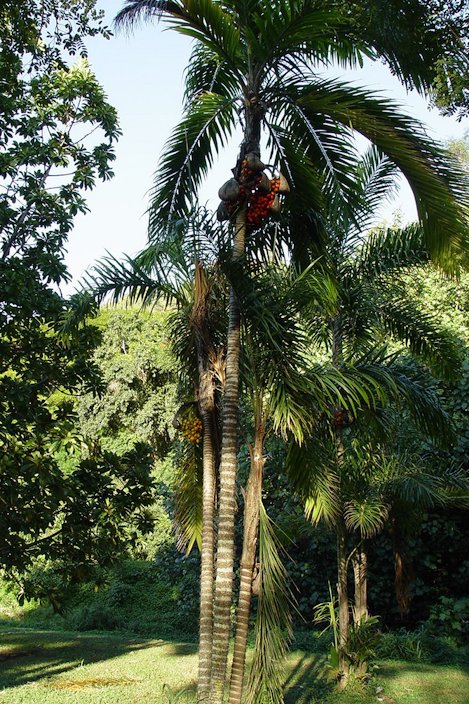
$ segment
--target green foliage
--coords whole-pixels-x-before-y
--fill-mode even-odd
[[[423,627],[415,631],[409,631],[403,628],[395,631],[387,632],[382,634],[377,648],[377,652],[380,657],[384,658],[403,659],[411,662],[424,660],[428,655],[426,647],[426,629]]]
[[[461,598],[455,598],[442,596],[437,603],[430,610],[430,615],[427,624],[430,632],[441,637],[447,636],[460,643],[469,643],[469,598],[465,597]]]
[[[4,88],[0,124],[0,186],[0,286],[3,294],[0,304],[0,489],[3,508],[0,523],[0,566],[14,574],[24,572],[38,555],[47,555],[72,577],[82,577],[93,563],[107,563],[135,540],[135,529],[148,530],[149,523],[145,508],[152,500],[148,450],[136,442],[118,457],[102,450],[98,443],[87,443],[78,429],[73,396],[82,393],[100,393],[102,386],[99,370],[90,357],[100,338],[97,327],[80,321],[85,314],[91,316],[96,309],[89,297],[76,295],[66,302],[59,293],[60,285],[69,278],[63,262],[64,250],[77,213],[87,211],[83,193],[112,176],[113,145],[120,133],[116,114],[87,63],[85,40],[96,35],[110,37],[92,0],[33,2],[23,3],[3,2],[0,11],[0,81]],[[68,63],[74,54],[80,58],[73,66]]]
[[[255,656],[250,670],[247,694],[247,701],[261,704],[283,704],[283,671],[288,644],[292,637],[292,630],[290,612],[292,596],[288,583],[286,570],[283,563],[281,549],[276,533],[276,529],[267,514],[264,506],[261,502],[260,509],[259,538],[260,586],[255,629],[256,639]]]
[[[81,430],[86,435],[100,441],[104,448],[119,454],[130,449],[138,442],[148,443],[152,448],[154,460],[161,460],[168,454],[174,435],[172,420],[176,410],[176,392],[175,363],[171,351],[167,321],[169,315],[162,311],[147,312],[134,308],[103,308],[96,319],[96,324],[102,331],[102,340],[94,355],[94,360],[101,373],[105,391],[98,396],[90,393],[77,397],[77,409]]]

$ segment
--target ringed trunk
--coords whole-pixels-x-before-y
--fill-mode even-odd
[[[230,622],[234,572],[233,568],[234,554],[234,529],[236,509],[237,446],[238,424],[240,335],[240,308],[234,288],[231,286],[229,306],[229,317],[227,343],[225,389],[223,407],[222,440],[220,471],[219,516],[213,619],[213,644],[212,651],[211,704],[222,704],[224,695],[230,634]],[[251,66],[247,82],[251,87],[245,101],[245,126],[243,142],[237,168],[240,173],[242,160],[249,151],[260,155],[260,134],[263,111],[255,97],[257,91],[253,89],[252,76],[255,72]],[[244,255],[247,221],[247,205],[242,202],[236,216],[233,249],[233,262],[241,264]]]
[[[256,424],[254,444],[250,449],[251,461],[250,472],[245,495],[243,546],[240,568],[240,583],[233,660],[231,674],[229,697],[229,704],[242,704],[243,686],[252,589],[260,511],[260,506],[262,490],[264,430],[262,419],[257,419]]]
[[[199,404],[203,425],[203,491],[201,569],[200,597],[199,636],[199,657],[197,699],[198,704],[205,704],[209,702],[212,665],[213,607],[214,561],[214,520],[216,481],[215,462],[214,423],[214,391],[212,375],[209,371],[204,370],[199,374],[200,378]]]
[[[223,700],[230,633],[230,622],[233,579],[234,541],[234,528],[236,509],[237,443],[238,427],[240,332],[240,311],[235,291],[232,286],[230,293],[226,364],[226,374],[223,410],[222,443],[220,471],[219,518],[213,620],[211,696],[210,700],[212,704],[221,704]],[[246,210],[243,206],[236,218],[233,257],[234,261],[240,261],[243,257],[246,226]]]

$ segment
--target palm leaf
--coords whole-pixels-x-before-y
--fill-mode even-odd
[[[420,221],[422,225],[428,250],[439,263],[449,269],[454,268],[454,261],[464,250],[467,228],[461,204],[465,203],[467,198],[467,181],[458,167],[445,152],[432,144],[426,136],[420,124],[414,120],[399,114],[393,102],[370,97],[365,91],[334,81],[319,81],[313,77],[308,85],[290,87],[290,99],[313,125],[318,115],[324,115],[359,132],[367,138],[401,170],[414,192]]]
[[[358,252],[356,258],[350,265],[350,277],[355,280],[359,278],[373,283],[384,274],[390,274],[428,261],[428,255],[425,250],[422,227],[418,224],[413,223],[403,228],[380,228],[372,231]],[[380,278],[380,285],[386,283]]]
[[[285,658],[289,642],[293,635],[290,612],[290,606],[293,599],[288,583],[288,576],[282,552],[281,543],[277,537],[274,525],[268,516],[262,501],[260,507],[259,540],[260,588],[255,629],[255,653],[249,674],[246,698],[247,704],[256,704],[262,701],[271,704],[283,704],[283,693]]]
[[[360,532],[361,537],[368,538],[378,533],[382,528],[388,517],[388,507],[381,496],[368,492],[366,496],[353,498],[345,502],[344,515],[346,525],[349,530],[356,530]]]
[[[235,116],[233,99],[207,92],[195,97],[188,113],[176,127],[167,143],[155,176],[155,183],[149,215],[149,234],[151,239],[172,220],[186,216],[192,211],[197,190],[212,164],[216,153],[226,142],[235,124]]]
[[[231,71],[238,72],[238,78],[242,83],[244,80],[240,34],[232,13],[228,12],[223,8],[222,3],[211,0],[173,0],[168,2],[160,0],[127,0],[126,6],[117,14],[115,20],[116,26],[128,29],[132,29],[138,23],[156,18],[160,19],[173,29],[200,42],[229,63]]]

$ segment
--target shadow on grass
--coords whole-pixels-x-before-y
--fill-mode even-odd
[[[91,664],[149,648],[165,647],[168,654],[180,657],[194,653],[196,649],[195,645],[176,642],[170,642],[110,634],[73,634],[65,632],[50,631],[0,630],[0,689],[17,687],[28,683],[32,683],[73,670],[79,666]]]
[[[327,665],[328,659],[327,655],[314,654],[313,656],[304,653],[294,664],[290,666],[288,675],[285,681],[285,704],[310,704],[312,695],[320,695],[332,690],[333,686],[327,679]]]

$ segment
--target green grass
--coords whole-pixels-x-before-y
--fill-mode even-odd
[[[140,704],[147,702],[166,704],[189,701],[187,697],[171,698],[165,693],[165,686],[169,686],[175,695],[182,690],[194,691],[197,671],[196,647],[193,643],[173,642],[114,634],[41,631],[2,628],[0,632],[0,704]],[[469,667],[383,661],[376,676],[366,688],[355,686],[340,696],[327,679],[326,655],[320,652],[296,651],[290,653],[286,678],[286,704],[373,704],[381,700],[386,704],[469,704]],[[377,686],[384,689],[377,693]]]

